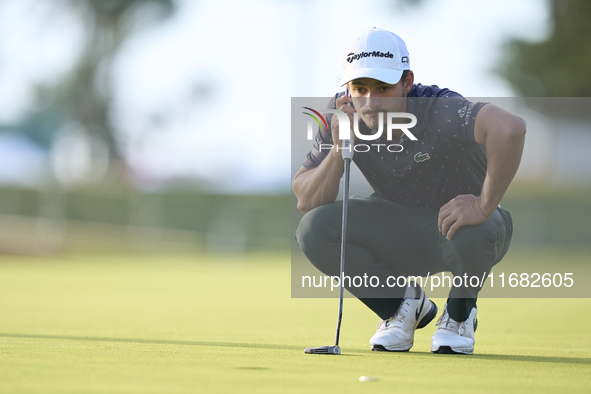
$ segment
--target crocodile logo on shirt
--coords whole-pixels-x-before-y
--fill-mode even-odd
[[[430,159],[430,155],[428,153],[424,153],[418,152],[414,157],[415,162],[419,163]]]

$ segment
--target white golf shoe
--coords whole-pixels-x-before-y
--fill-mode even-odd
[[[425,327],[430,322],[434,319],[437,314],[437,306],[426,297],[425,293],[421,290],[420,298],[416,299],[408,298],[404,299],[400,305],[395,315],[386,320],[380,320],[377,331],[369,341],[373,351],[387,351],[400,352],[407,351],[414,345],[414,334],[416,329]]]
[[[435,353],[444,354],[473,354],[475,342],[474,333],[477,327],[477,307],[472,308],[471,312],[467,320],[462,322],[458,322],[451,318],[447,311],[447,304],[445,304],[443,312],[436,324],[438,328],[432,338],[432,342],[431,351]]]

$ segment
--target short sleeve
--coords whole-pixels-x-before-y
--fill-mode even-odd
[[[328,129],[318,127],[314,140],[313,146],[311,150],[307,155],[303,165],[306,169],[310,170],[319,166],[320,164],[328,154],[329,150],[327,149],[320,149],[322,144],[332,144],[331,121],[328,115],[326,119],[328,125]],[[329,102],[326,108],[332,109],[336,108],[336,97],[333,97]]]
[[[428,126],[433,130],[437,139],[458,139],[471,144],[476,143],[474,135],[474,131],[477,115],[480,110],[486,103],[480,102],[474,103],[462,97],[441,97],[435,99],[429,110],[428,121]]]

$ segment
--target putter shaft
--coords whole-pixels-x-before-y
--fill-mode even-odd
[[[338,316],[335,339],[335,347],[338,347],[340,335],[340,329],[342,320],[343,308],[344,289],[343,278],[344,274],[345,254],[346,239],[347,219],[348,202],[349,188],[350,158],[345,158],[344,182],[343,197],[342,229],[341,246],[340,280],[340,296]]]

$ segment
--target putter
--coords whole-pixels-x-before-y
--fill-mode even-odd
[[[346,233],[349,189],[350,165],[354,152],[351,138],[342,141],[342,145],[343,147],[341,151],[345,163],[344,174],[343,203],[342,220],[341,258],[340,267],[340,285],[339,308],[334,346],[310,347],[305,348],[305,353],[310,354],[330,354],[337,355],[341,354],[341,350],[339,346],[340,329],[342,320],[344,291],[343,280],[345,257]],[[348,88],[345,95],[349,96]]]

